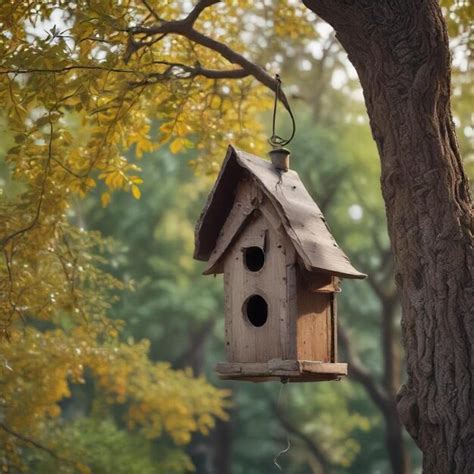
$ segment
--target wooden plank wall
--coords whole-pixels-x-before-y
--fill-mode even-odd
[[[297,278],[298,283],[297,298],[297,356],[298,360],[329,362],[333,361],[333,325],[331,307],[332,294],[328,293],[314,292],[310,291],[299,276]]]
[[[286,359],[296,351],[290,351],[290,345],[294,343],[294,329],[292,330],[289,318],[287,259],[288,252],[293,254],[285,235],[280,233],[260,211],[256,211],[234,243],[230,246],[224,257],[224,263],[226,326],[226,338],[227,358],[228,362],[266,362],[272,359]],[[251,324],[244,313],[244,303],[252,294],[260,294],[268,303],[268,318],[266,324],[261,327],[256,327]],[[256,246],[265,250],[265,262],[263,268],[257,272],[251,272],[245,267],[243,249]]]

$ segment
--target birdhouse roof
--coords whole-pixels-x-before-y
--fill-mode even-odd
[[[216,246],[217,240],[227,218],[232,209],[239,182],[250,174],[264,194],[273,205],[287,234],[308,271],[321,271],[345,278],[364,278],[366,275],[356,270],[351,264],[347,256],[337,244],[326,223],[323,214],[306,189],[295,171],[279,172],[271,162],[229,146],[227,154],[219,174],[196,226],[195,235],[195,259],[208,261]]]

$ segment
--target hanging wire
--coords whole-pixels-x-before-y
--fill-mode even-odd
[[[290,450],[291,446],[289,435],[288,431],[286,429],[286,436],[287,446],[276,455],[273,460],[273,464],[282,472],[283,472],[283,470],[281,466],[278,462],[279,458],[284,454],[285,454]],[[284,388],[287,384],[288,380],[282,378],[281,382],[282,382],[279,393],[278,398],[277,405],[278,409],[280,406],[280,402]]]
[[[277,109],[278,103],[281,97],[281,79],[278,73],[274,76],[277,83],[275,92],[275,96],[273,112],[272,127],[272,134],[268,141],[272,147],[276,148],[279,147],[283,147],[287,145],[291,142],[295,135],[296,131],[296,124],[295,119],[293,113],[289,104],[287,102],[287,109],[291,119],[292,123],[292,132],[289,138],[285,139],[276,134],[276,121]]]

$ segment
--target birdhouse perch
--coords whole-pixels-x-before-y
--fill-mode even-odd
[[[224,379],[259,381],[280,378],[294,382],[334,380],[347,375],[347,364],[337,362],[337,320],[335,294],[339,291],[339,278],[365,278],[350,263],[348,258],[336,243],[327,226],[320,210],[307,191],[296,172],[288,169],[288,152],[276,153],[275,164],[230,146],[218,177],[196,227],[195,242],[195,259],[208,261],[204,274],[224,274],[226,362],[216,365],[217,374]]]

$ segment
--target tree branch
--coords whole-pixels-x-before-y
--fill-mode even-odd
[[[379,386],[373,377],[354,352],[351,346],[348,335],[344,328],[340,324],[338,327],[338,338],[345,352],[350,371],[349,375],[364,387],[373,401],[385,415],[390,411],[390,405],[388,397],[383,388]]]
[[[329,474],[330,470],[330,462],[326,455],[314,441],[312,438],[302,431],[286,417],[279,406],[272,400],[270,403],[274,412],[284,429],[298,438],[302,441],[321,466],[321,470],[323,474]]]
[[[163,80],[178,79],[178,80],[191,79],[200,76],[212,79],[223,79],[227,78],[231,79],[247,77],[251,74],[243,69],[215,70],[204,68],[200,65],[191,66],[180,63],[174,63],[166,61],[154,61],[153,64],[165,65],[169,67],[163,72],[153,72],[145,74],[146,77],[143,80],[135,82],[130,82],[130,87],[137,87],[156,83]]]
[[[245,70],[262,84],[276,92],[278,85],[278,81],[270,75],[260,66],[252,62],[230,48],[225,44],[211,38],[193,29],[191,29],[182,35],[194,42],[217,52],[223,57],[231,63],[240,65]],[[280,99],[285,108],[289,109],[289,104],[285,95],[280,88]]]
[[[22,434],[15,431],[8,426],[4,423],[0,421],[0,428],[10,435],[33,447],[45,452],[52,457],[58,461],[71,465],[79,471],[78,467],[80,463],[77,463],[69,459],[62,457],[52,450],[35,440]]]
[[[200,0],[189,14],[183,20],[167,21],[161,21],[157,24],[152,26],[139,26],[131,28],[128,30],[131,35],[143,35],[146,39],[160,34],[160,38],[170,34],[174,34],[182,36],[197,44],[199,44],[218,53],[225,59],[231,63],[239,65],[246,74],[244,72],[234,73],[230,76],[225,72],[220,75],[217,70],[213,72],[213,78],[229,78],[252,76],[258,81],[276,93],[278,85],[278,81],[264,70],[262,67],[245,58],[242,54],[238,53],[225,44],[205,35],[192,27],[199,16],[206,8],[219,2],[221,0]],[[142,47],[149,46],[150,43],[144,42],[143,38],[139,41],[131,40],[132,48],[130,48],[129,55],[137,51]],[[284,93],[280,90],[279,99],[288,111],[289,109],[289,103]]]
[[[148,10],[155,18],[159,23],[156,25],[150,27],[144,26],[138,26],[130,28],[127,32],[134,34],[141,33],[146,35],[146,36],[158,34],[166,34],[176,32],[174,30],[185,28],[192,28],[197,19],[204,10],[209,7],[220,2],[220,0],[199,0],[195,6],[186,17],[179,20],[172,20],[168,21],[161,19],[151,7],[146,0],[142,0],[145,6]]]
[[[140,74],[144,74],[139,71],[131,69],[115,68],[105,66],[93,65],[73,65],[71,66],[66,66],[62,68],[51,69],[45,68],[36,68],[26,69],[28,68],[8,69],[0,70],[0,74],[19,74],[42,73],[63,73],[68,72],[74,70],[97,70],[111,72],[124,73],[137,75]]]
[[[216,320],[214,317],[206,322],[198,329],[194,332],[191,333],[190,341],[191,345],[174,361],[173,365],[174,367],[183,368],[187,366],[194,358],[195,355],[199,348],[203,346],[210,332],[215,324]]]
[[[148,2],[147,0],[142,0],[142,2],[145,6],[151,15],[158,21],[163,21],[151,6]]]
[[[182,36],[197,44],[201,45],[218,53],[229,62],[241,66],[237,69],[223,70],[212,70],[197,66],[179,65],[187,74],[183,76],[175,76],[176,79],[186,79],[199,76],[215,79],[234,79],[252,76],[259,82],[276,93],[278,86],[278,81],[268,73],[260,66],[254,63],[235,51],[225,44],[203,34],[192,27],[201,13],[207,8],[219,2],[221,0],[200,0],[187,16],[182,20],[167,21],[161,20],[148,3],[144,0],[144,5],[157,20],[157,25],[132,27],[127,30],[132,36],[129,42],[124,58],[126,63],[132,54],[144,47],[148,47],[170,34],[174,34]],[[172,78],[171,69],[161,73],[148,73],[131,69],[121,68],[110,68],[98,65],[74,65],[56,69],[36,68],[32,69],[20,68],[0,71],[1,74],[56,73],[63,73],[75,70],[101,70],[120,73],[139,75],[143,76],[142,80],[131,83],[132,87],[156,83],[161,79],[167,79]],[[289,110],[289,104],[285,93],[280,89],[279,98],[284,107]],[[137,41],[132,38],[136,35],[142,35],[141,39]],[[144,41],[144,40],[158,35],[153,41]]]
[[[187,24],[192,25],[194,25],[195,22],[204,9],[205,9],[211,6],[220,2],[220,0],[200,0],[191,11],[188,15],[185,20]]]
[[[14,238],[27,232],[33,228],[38,223],[43,203],[46,190],[46,185],[47,179],[49,175],[50,166],[52,159],[53,130],[53,124],[50,117],[50,136],[48,146],[48,156],[45,165],[41,182],[40,196],[39,197],[38,202],[33,220],[29,224],[7,236],[0,241],[1,248],[4,249],[7,243]]]

